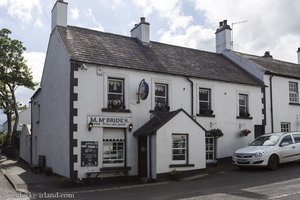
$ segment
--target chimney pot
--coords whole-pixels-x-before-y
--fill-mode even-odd
[[[263,57],[268,58],[273,58],[271,54],[270,55],[270,51],[265,51],[264,55],[263,56]]]
[[[226,25],[227,25],[227,20],[223,20],[223,24]]]
[[[142,17],[140,18],[141,22],[145,22],[145,17]]]
[[[131,37],[136,38],[143,44],[147,46],[150,46],[150,25],[149,23],[145,21],[145,17],[141,17],[140,20],[141,20],[139,24],[135,24],[134,28],[131,31]]]
[[[222,27],[223,26],[223,22],[221,22],[223,21],[219,22],[219,27]]]
[[[300,46],[297,51],[298,52],[300,52]]]
[[[300,63],[300,46],[297,51],[298,63],[299,65]]]

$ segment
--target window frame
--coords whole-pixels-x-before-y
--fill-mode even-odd
[[[281,127],[280,125],[281,129],[281,132],[291,132],[291,123],[289,122],[281,122]],[[287,125],[287,127],[282,127],[286,125]]]
[[[188,138],[188,134],[177,133],[173,133],[172,136],[172,141],[171,145],[172,143],[171,150],[171,156],[172,164],[188,164],[188,151],[189,147]],[[185,141],[185,147],[178,148],[174,148],[174,136],[180,137],[184,137]],[[174,150],[181,150],[179,149],[184,150],[185,150],[184,157],[184,159],[178,160],[174,160],[174,155]],[[177,154],[175,154],[175,155],[179,155]]]
[[[249,94],[243,93],[238,93],[238,116],[240,117],[244,117],[248,118],[250,117],[249,106]],[[245,100],[245,104],[243,105],[240,104],[240,97],[246,97]],[[244,112],[241,112],[241,107],[244,107]],[[240,113],[245,113],[243,114]]]
[[[299,93],[298,82],[289,81],[289,102],[292,103],[299,103]]]
[[[123,78],[108,77],[107,80],[107,103],[106,107],[109,109],[116,110],[120,110],[125,109],[126,105],[125,107],[125,79]],[[110,101],[114,101],[109,99],[109,95],[120,95],[121,97],[122,104],[120,108],[116,108],[110,107]],[[110,81],[120,81],[122,84],[121,90],[122,89],[121,93],[118,93],[110,92],[109,88],[110,86]]]
[[[154,85],[154,110],[157,111],[168,111],[170,110],[169,93],[169,84],[167,83],[155,82]],[[157,86],[163,86],[165,89],[165,96],[157,96],[156,94],[156,90]],[[165,105],[162,109],[158,109],[157,106],[157,104],[156,99],[158,98],[165,99]]]
[[[206,136],[205,138],[206,154],[206,161],[211,161],[215,160],[215,138],[213,137]],[[212,156],[212,159],[208,159],[208,157],[209,157]],[[210,141],[209,143],[207,142],[208,140],[212,141],[212,144]],[[209,147],[212,147],[212,149],[211,151]]]
[[[199,87],[198,90],[198,114],[199,116],[212,115],[213,111],[212,110],[212,98],[211,89],[209,88]],[[201,93],[201,90],[208,92],[208,99],[207,101],[199,99],[201,98],[200,91]],[[204,113],[201,113],[201,103],[207,103],[208,105],[208,107],[205,111],[204,109]]]
[[[124,140],[108,141],[104,140],[103,143],[102,162],[102,166],[105,167],[120,167],[124,166],[125,160],[125,146],[126,144]],[[112,145],[109,147],[111,148],[110,152],[116,151],[117,152],[122,152],[122,157],[121,159],[115,158],[117,159],[105,159],[106,152],[109,152],[105,150],[105,146],[108,145],[108,144]],[[122,143],[122,150],[117,149],[118,147],[118,145],[116,145],[116,149],[114,151],[114,143],[118,144]],[[106,160],[110,161],[109,163],[105,163]],[[111,156],[115,154],[110,153],[112,154],[107,154]],[[123,162],[115,162],[121,160]]]

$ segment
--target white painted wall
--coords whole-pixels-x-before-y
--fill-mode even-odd
[[[78,171],[79,177],[86,177],[85,172],[98,171],[102,166],[102,154],[103,128],[94,128],[89,132],[87,128],[87,115],[122,116],[131,117],[133,126],[131,134],[127,129],[127,166],[131,167],[130,175],[137,175],[138,170],[137,145],[137,138],[132,135],[132,133],[147,122],[150,118],[151,113],[149,111],[154,109],[154,82],[169,83],[169,100],[171,111],[181,108],[185,109],[189,114],[191,111],[191,83],[184,77],[140,71],[101,66],[99,70],[96,66],[87,64],[87,70],[80,70],[74,74],[78,79],[78,86],[75,90],[78,94],[78,100],[73,106],[78,109],[78,116],[74,118],[74,123],[78,123],[78,132],[73,135],[78,141],[78,147],[73,149],[78,156],[78,161],[73,168]],[[262,106],[261,101],[262,95],[260,87],[215,81],[207,80],[193,79],[194,85],[194,114],[197,114],[197,106],[198,92],[196,91],[199,86],[208,86],[212,88],[213,96],[213,108],[216,118],[197,117],[197,121],[207,129],[216,128],[221,128],[226,135],[218,140],[218,158],[230,156],[235,150],[251,141],[254,137],[254,124],[262,124]],[[102,112],[102,108],[106,108],[107,88],[107,77],[125,78],[125,96],[126,108],[130,109],[131,113],[120,113]],[[99,141],[99,166],[95,167],[80,167],[80,145],[81,141]],[[251,115],[254,119],[248,120],[236,119],[238,103],[238,91],[249,93]],[[137,92],[139,84],[143,78],[149,84],[150,94],[146,100],[137,104]],[[242,138],[238,136],[238,132],[248,127],[252,132],[249,136]],[[211,122],[217,122],[213,127],[209,127]],[[238,125],[241,124],[241,129]]]
[[[32,103],[33,109],[32,123],[33,125],[33,163],[37,164],[38,155],[45,155],[47,166],[52,167],[53,171],[58,174],[69,177],[69,117],[70,113],[69,109],[70,95],[70,64],[67,52],[56,30],[51,34],[41,83],[41,90]],[[39,110],[38,105],[40,105],[40,113]]]
[[[22,130],[20,136],[20,157],[28,163],[30,164],[31,160],[31,140],[30,142],[31,136],[31,132],[30,130],[31,126],[26,124],[25,124],[23,125],[22,126]]]
[[[183,134],[188,134],[188,148],[189,164],[193,164],[196,166],[192,167],[176,168],[177,171],[202,169],[206,167],[205,148],[205,131],[202,129],[194,122],[184,113],[180,112],[172,119],[159,129],[156,134],[156,174],[164,173],[168,173],[174,169],[169,167],[170,164],[177,164],[172,161],[172,133]]]
[[[272,76],[273,106],[273,116],[274,132],[281,132],[281,122],[291,122],[291,131],[300,131],[300,106],[294,105],[289,105],[289,82],[297,82],[299,88],[300,84],[300,80],[296,79],[287,78],[276,76]],[[267,99],[266,97],[267,105],[267,121],[266,132],[271,132],[271,119],[270,96],[270,86],[269,79],[270,75],[265,75],[265,84],[269,87],[266,90]]]

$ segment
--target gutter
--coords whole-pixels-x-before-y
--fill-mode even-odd
[[[194,85],[193,81],[191,81],[189,77],[186,77],[186,78],[191,84],[191,115],[193,118],[194,114],[194,92],[193,94]]]
[[[271,113],[271,132],[274,132],[274,123],[273,119],[274,121],[273,116],[273,99],[272,84],[272,80],[273,76],[272,74],[269,78],[270,84],[270,99]]]

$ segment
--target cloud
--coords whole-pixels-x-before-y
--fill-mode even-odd
[[[96,26],[97,27],[92,27],[90,28],[98,31],[104,31],[104,29],[100,22],[98,22],[91,8],[90,8],[88,9],[87,9],[85,14],[86,14],[87,17],[91,20],[92,20],[92,21]]]
[[[26,61],[27,66],[30,68],[33,76],[33,80],[36,82],[40,82],[41,80],[42,73],[44,65],[44,61],[45,61],[46,54],[42,52],[25,52],[24,55],[24,57]]]
[[[71,18],[71,19],[76,20],[78,20],[80,16],[80,12],[78,8],[72,8],[71,10],[70,8]]]
[[[4,8],[7,10],[7,14],[13,18],[19,20],[24,23],[29,24],[34,18],[34,16],[41,14],[41,4],[40,6],[41,1],[37,0],[23,1],[25,0],[0,0],[0,7]]]
[[[113,0],[111,1],[112,5],[112,9],[115,9],[120,6],[124,4],[123,3],[121,0]]]

